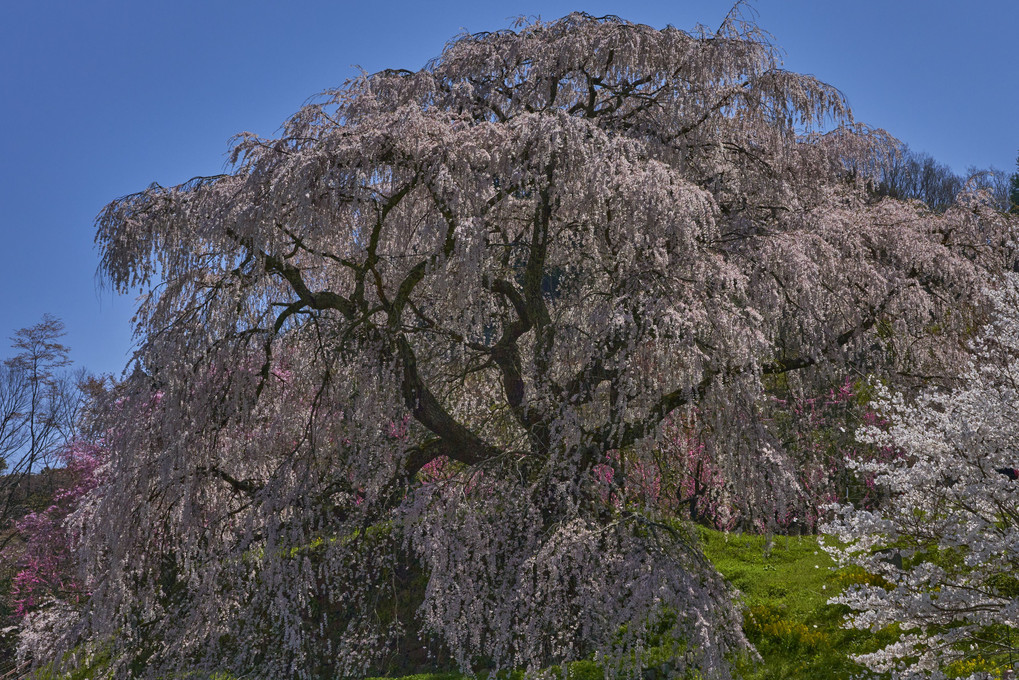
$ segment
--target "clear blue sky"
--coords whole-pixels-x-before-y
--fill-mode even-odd
[[[658,27],[717,26],[732,4],[729,0],[609,1],[509,0],[502,2],[380,2],[252,0],[144,0],[3,0],[0,4],[0,225],[5,258],[0,270],[0,339],[36,322],[45,311],[64,319],[76,364],[97,372],[119,373],[130,355],[133,300],[97,288],[92,219],[109,200],[141,189],[153,181],[167,185],[223,170],[228,138],[243,130],[269,135],[310,96],[354,76],[356,64],[371,72],[390,67],[418,69],[462,28],[472,32],[505,28],[520,14],[556,18],[574,10],[616,15]],[[1013,170],[1019,143],[1019,6],[1018,0],[850,0],[757,0],[759,22],[786,52],[786,68],[813,74],[843,90],[860,120],[885,129],[961,172],[969,165]]]

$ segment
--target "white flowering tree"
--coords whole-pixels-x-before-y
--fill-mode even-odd
[[[875,630],[896,625],[902,634],[897,642],[859,659],[871,668],[906,678],[989,677],[1019,664],[1019,456],[1019,280],[1014,276],[994,295],[998,315],[982,336],[956,390],[926,392],[911,403],[884,390],[878,404],[887,422],[859,432],[862,440],[900,450],[898,459],[866,466],[891,499],[880,513],[844,507],[825,529],[830,534],[828,550],[844,565],[857,565],[873,576],[833,600],[850,607],[849,626]]]
[[[108,480],[76,514],[91,601],[69,633],[111,646],[125,673],[217,666],[268,676],[356,675],[429,652],[468,670],[541,667],[593,654],[640,665],[642,648],[655,643],[684,663],[725,678],[728,658],[747,646],[724,585],[683,531],[634,499],[627,471],[652,459],[667,415],[696,420],[735,505],[767,519],[795,489],[787,455],[763,412],[763,379],[780,375],[802,383],[853,361],[887,375],[942,375],[964,350],[958,334],[978,323],[982,283],[1011,262],[1005,220],[975,196],[936,215],[921,205],[869,198],[865,172],[892,144],[884,134],[854,124],[843,96],[827,84],[781,69],[775,50],[737,7],[717,32],[662,29],[580,14],[494,33],[459,36],[424,70],[367,74],[298,111],[276,139],[239,136],[230,173],[171,188],[154,187],[111,203],[97,219],[103,271],[117,288],[147,287],[138,314],[139,368],[108,409]]]

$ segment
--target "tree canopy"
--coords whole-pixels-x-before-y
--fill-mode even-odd
[[[843,94],[814,78],[782,70],[776,49],[738,6],[718,30],[689,32],[579,14],[491,33],[458,36],[425,69],[367,74],[301,108],[273,139],[239,135],[229,173],[168,188],[157,186],[112,202],[96,220],[103,272],[119,290],[147,289],[138,311],[138,369],[110,400],[105,427],[109,475],[76,513],[92,598],[68,633],[113,645],[150,672],[213,662],[269,675],[357,674],[380,666],[418,629],[464,669],[538,668],[593,653],[620,660],[655,636],[672,636],[686,662],[725,677],[728,659],[747,647],[728,593],[683,529],[637,498],[632,471],[650,460],[670,414],[692,422],[729,481],[726,492],[742,513],[768,524],[796,493],[795,473],[767,412],[766,385],[779,377],[794,386],[855,370],[912,381],[950,381],[969,334],[984,321],[983,283],[1013,263],[1011,223],[977,191],[937,214],[918,203],[871,197],[866,182],[895,140],[854,121]],[[420,601],[403,602],[397,582],[416,573],[426,580]]]

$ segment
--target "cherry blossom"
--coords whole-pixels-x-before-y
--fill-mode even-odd
[[[96,221],[103,273],[117,290],[145,289],[137,314],[138,368],[107,412],[111,474],[75,514],[89,601],[68,637],[111,646],[121,675],[225,668],[272,677],[356,676],[430,653],[475,674],[513,666],[532,672],[593,654],[617,671],[665,634],[682,664],[727,678],[729,659],[748,650],[731,595],[685,529],[652,501],[663,489],[652,462],[670,422],[695,421],[720,475],[739,482],[727,490],[736,512],[767,517],[800,491],[797,472],[766,410],[766,381],[780,375],[809,392],[851,364],[885,377],[945,376],[967,352],[963,339],[981,319],[985,283],[1014,263],[1010,223],[977,191],[943,212],[867,193],[867,178],[895,141],[854,121],[842,93],[814,78],[782,70],[777,50],[738,5],[717,31],[662,29],[580,14],[493,33],[458,36],[424,70],[368,73],[300,109],[273,139],[239,135],[228,173],[169,188],[157,186],[110,203]]]
[[[879,403],[885,422],[860,431],[863,441],[902,450],[903,457],[857,463],[891,498],[879,511],[844,505],[837,508],[837,517],[824,528],[831,535],[827,550],[844,565],[858,565],[880,578],[852,588],[833,600],[853,610],[848,622],[852,627],[875,630],[895,624],[904,632],[899,641],[859,659],[876,671],[895,671],[897,677],[944,677],[951,664],[983,657],[1001,671],[1019,659],[1019,580],[1019,487],[1010,472],[1019,465],[1019,388],[1019,278],[1013,276],[991,295],[996,305],[996,318],[973,343],[974,353],[954,390],[926,390],[913,401],[883,388]]]

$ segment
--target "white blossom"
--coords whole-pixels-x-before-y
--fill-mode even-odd
[[[974,352],[954,390],[927,390],[911,401],[883,389],[878,392],[888,426],[860,431],[860,439],[901,449],[904,457],[867,466],[890,497],[887,508],[875,513],[844,506],[825,529],[831,536],[826,549],[843,565],[858,565],[881,580],[853,587],[831,601],[850,607],[849,626],[873,631],[895,624],[906,633],[896,642],[859,659],[876,672],[896,669],[897,677],[941,677],[950,663],[981,656],[1004,668],[1019,652],[1019,639],[1014,630],[1019,622],[1019,474],[1019,393],[1019,280],[1013,274],[1002,287],[989,291],[995,310],[994,320],[973,343]]]

